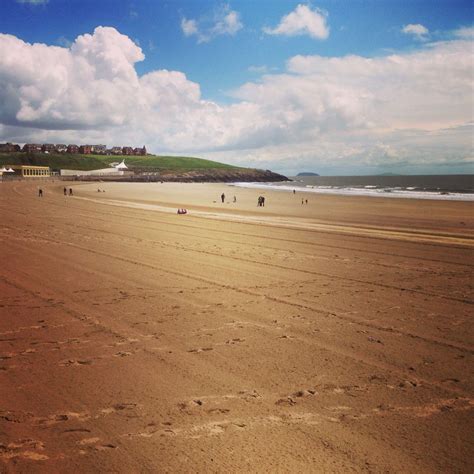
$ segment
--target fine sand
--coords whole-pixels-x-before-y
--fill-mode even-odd
[[[44,473],[267,472],[472,472],[474,468],[473,329],[474,202],[340,197],[245,189],[216,184],[68,184],[75,196],[63,196],[63,182],[40,183],[45,197],[37,198],[39,182],[0,183],[1,243],[0,288],[0,472]],[[266,197],[265,208],[256,207],[259,193]],[[188,215],[176,215],[177,208],[187,208]]]

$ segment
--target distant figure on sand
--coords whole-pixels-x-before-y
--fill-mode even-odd
[[[304,200],[302,198],[301,204],[303,205],[304,204]]]
[[[264,207],[265,203],[265,197],[261,196],[259,196],[258,201],[258,206],[260,207]]]
[[[41,188],[39,188],[38,193],[38,197],[43,197],[43,192]]]
[[[72,188],[69,188],[69,196],[72,196],[73,195],[73,191]]]
[[[234,194],[233,201],[235,204],[237,201],[237,199],[235,195]]]
[[[67,189],[65,186],[63,190],[64,196],[67,196]]]
[[[223,192],[221,195],[221,200],[223,204],[225,200],[225,195]]]
[[[305,204],[308,204],[308,199],[306,199],[305,202]]]
[[[293,194],[297,193],[296,192],[294,188],[293,190]]]

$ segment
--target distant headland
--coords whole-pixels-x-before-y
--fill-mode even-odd
[[[301,172],[296,175],[298,177],[303,177],[316,176],[320,176],[319,174],[312,172]]]

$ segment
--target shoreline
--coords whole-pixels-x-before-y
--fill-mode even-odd
[[[363,187],[340,187],[340,188],[328,186],[306,185],[302,186],[296,184],[292,186],[286,185],[259,183],[234,183],[228,185],[238,187],[256,189],[271,189],[282,192],[292,192],[294,189],[301,193],[330,195],[341,196],[348,196],[356,198],[360,196],[378,198],[403,199],[430,200],[437,200],[463,201],[474,202],[474,192],[452,192],[416,191],[408,190],[375,188],[375,186]]]

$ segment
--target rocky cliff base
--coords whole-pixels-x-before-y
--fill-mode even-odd
[[[124,176],[89,176],[67,177],[70,179],[85,181],[110,181],[133,182],[231,182],[268,182],[291,181],[287,177],[268,170],[244,169],[208,169],[204,170],[198,170],[181,172],[173,171],[152,172],[148,171],[130,173]]]

